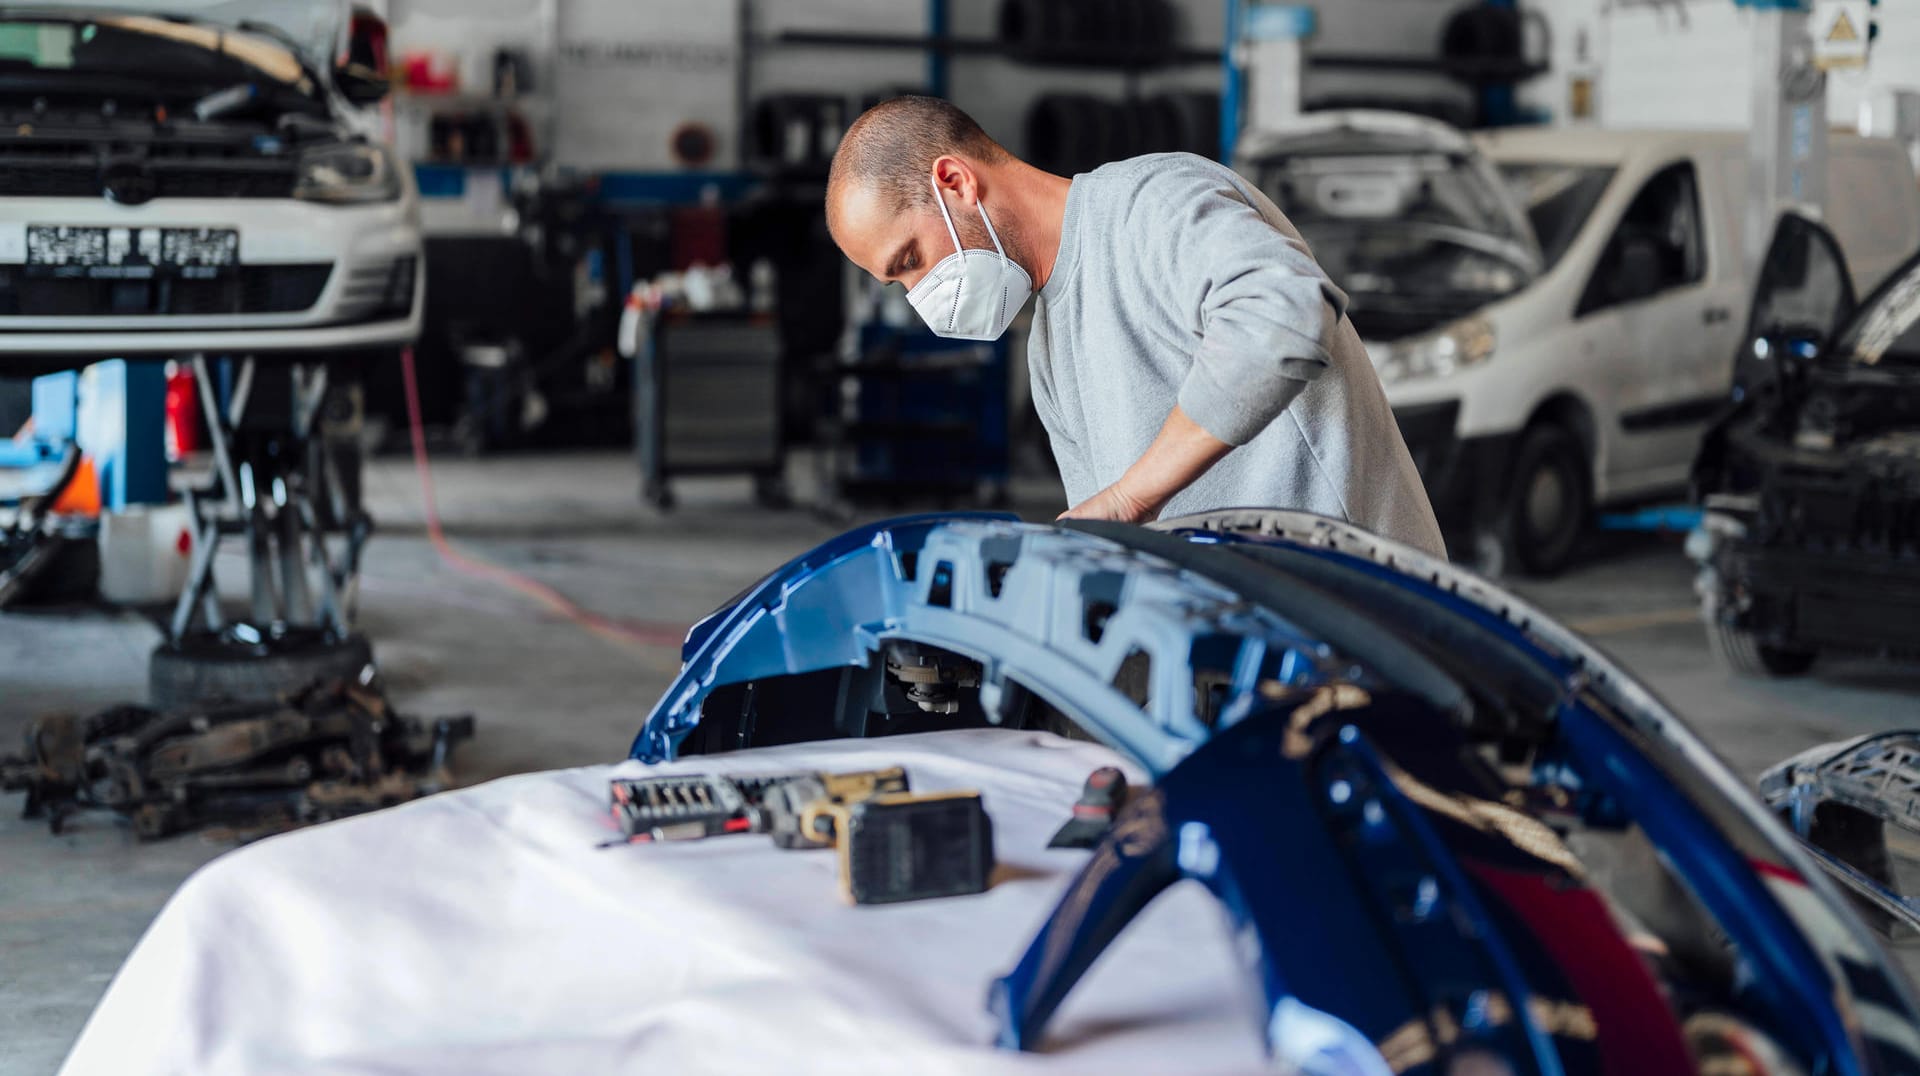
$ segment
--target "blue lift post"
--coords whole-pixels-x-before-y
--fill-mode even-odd
[[[1297,80],[1304,62],[1298,45],[1313,33],[1318,21],[1313,6],[1294,3],[1263,3],[1256,0],[1226,0],[1221,107],[1221,162],[1231,164],[1239,134],[1253,120],[1259,120],[1262,109],[1254,106],[1264,100],[1266,112],[1285,112],[1299,108],[1297,86],[1290,92],[1276,91],[1270,82],[1264,90],[1258,81],[1250,82],[1248,69],[1256,58],[1250,54],[1262,46],[1272,45],[1276,51],[1267,51],[1266,67],[1292,67],[1291,75],[1279,76]],[[1277,99],[1292,98],[1293,105],[1276,104]],[[1274,123],[1275,117],[1269,115],[1264,122]]]

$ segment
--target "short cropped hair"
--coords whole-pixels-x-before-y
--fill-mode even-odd
[[[985,164],[998,164],[1011,156],[967,114],[946,101],[932,97],[908,95],[885,100],[862,114],[845,133],[832,161],[828,184],[830,206],[833,193],[855,183],[875,189],[889,212],[897,213],[930,201],[933,192],[929,183],[933,162],[942,155],[957,154]]]

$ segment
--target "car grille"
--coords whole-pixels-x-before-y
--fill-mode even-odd
[[[310,309],[318,300],[333,269],[330,263],[244,266],[212,280],[171,278],[141,281],[70,279],[28,276],[20,266],[0,266],[0,316],[47,317],[116,316],[188,316],[289,313]]]
[[[292,163],[268,161],[232,162],[153,162],[149,166],[155,182],[154,198],[291,198],[296,181]],[[104,197],[102,170],[94,160],[39,160],[9,155],[0,158],[0,196]]]

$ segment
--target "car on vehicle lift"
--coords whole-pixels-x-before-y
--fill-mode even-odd
[[[1734,387],[1728,408],[1706,437],[1693,475],[1704,509],[1701,525],[1689,539],[1689,550],[1701,566],[1697,586],[1716,647],[1737,670],[1758,676],[1805,673],[1823,650],[1920,656],[1920,254],[1908,261],[1856,308],[1854,289],[1837,241],[1824,225],[1792,214],[1781,220],[1759,276],[1744,342],[1733,359]]]
[[[355,675],[370,661],[369,644],[350,626],[359,552],[372,525],[358,501],[358,445],[327,428],[342,411],[351,428],[352,400],[338,385],[418,337],[425,289],[418,201],[411,170],[375,137],[367,107],[388,94],[385,22],[343,0],[59,0],[31,6],[0,2],[0,103],[9,119],[0,132],[0,378],[79,369],[102,359],[193,360],[214,452],[216,484],[187,492],[196,537],[188,584],[150,665],[150,694],[159,707],[208,697],[273,698],[324,675]],[[253,575],[250,620],[229,622],[221,610],[213,570],[220,537],[247,533]],[[21,564],[45,542],[14,528],[0,545],[0,558]],[[215,377],[209,363],[233,359],[231,378]]]
[[[1146,529],[1106,523],[1023,524],[1005,516],[916,517],[863,526],[793,560],[692,629],[682,669],[635,737],[631,756],[645,762],[804,741],[993,725],[1096,739],[1133,759],[1152,780],[1128,800],[1024,955],[1012,954],[988,995],[1003,1047],[1038,1049],[1055,1009],[1155,895],[1182,878],[1200,882],[1225,905],[1258,1002],[1256,1031],[1283,1071],[1307,1073],[1584,1072],[1912,1073],[1920,1070],[1920,1018],[1910,982],[1912,950],[1891,946],[1920,920],[1888,871],[1914,823],[1903,810],[1920,780],[1920,743],[1906,733],[1814,751],[1770,772],[1763,804],[1660,702],[1581,638],[1494,585],[1411,548],[1305,513],[1247,510],[1169,520]]]
[[[1471,555],[1485,571],[1555,572],[1569,561],[1595,507],[1627,505],[1682,493],[1701,435],[1727,394],[1726,356],[1736,344],[1751,286],[1741,251],[1746,178],[1745,141],[1741,132],[1510,129],[1467,136],[1436,121],[1386,112],[1309,113],[1295,127],[1247,135],[1235,164],[1288,214],[1351,303],[1348,314],[1367,346],[1457,556]],[[1920,204],[1911,163],[1893,142],[1833,135],[1829,153],[1836,227],[1858,277],[1877,281],[1920,241]]]
[[[117,0],[111,4],[68,0],[44,5],[0,5],[0,100],[10,119],[0,134],[0,373],[14,376],[114,357],[185,354],[327,356],[349,351],[396,348],[418,336],[424,287],[417,197],[410,170],[368,134],[358,109],[385,96],[384,25],[339,3],[301,4],[263,0]]]

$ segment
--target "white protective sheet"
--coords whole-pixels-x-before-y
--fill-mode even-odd
[[[769,748],[651,768],[632,763],[519,776],[267,840],[216,859],[184,884],[129,957],[68,1057],[65,1073],[737,1073],[1246,1072],[1262,1068],[1250,983],[1234,961],[1220,907],[1198,884],[1182,883],[1162,896],[1097,963],[1057,1016],[1044,1055],[996,1051],[984,1003],[989,982],[1014,964],[1088,853],[1044,849],[1091,769],[1120,761],[1103,747],[1027,732],[979,730]],[[1000,873],[985,895],[863,908],[842,903],[832,852],[779,850],[762,834],[674,844],[595,847],[616,835],[607,810],[607,779],[646,772],[846,771],[904,764],[914,789],[979,788],[993,821]]]

